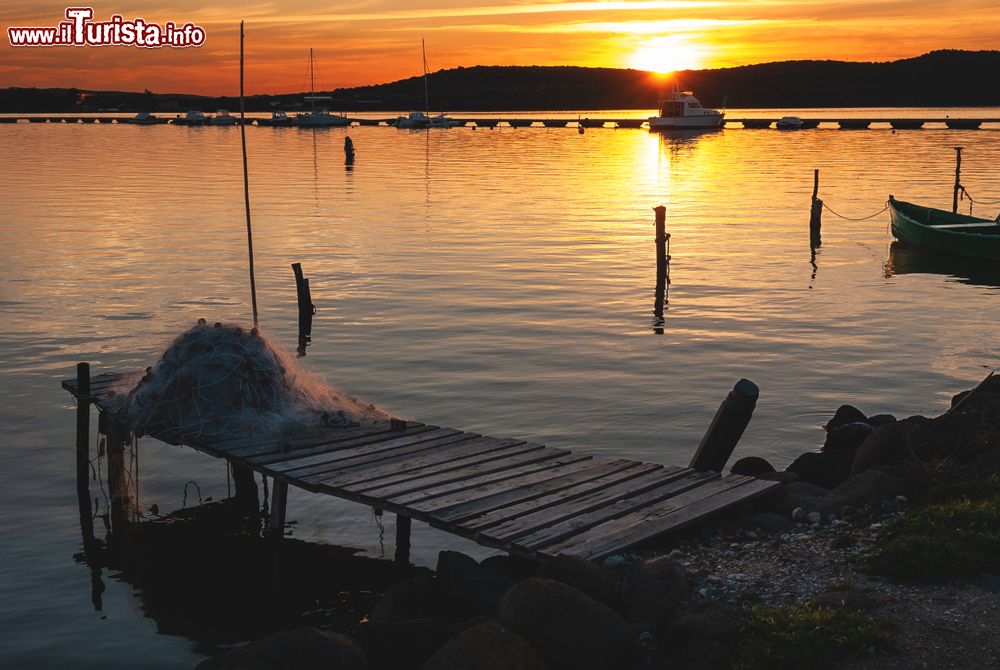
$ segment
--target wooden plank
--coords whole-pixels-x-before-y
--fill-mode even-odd
[[[594,527],[587,531],[546,549],[546,553],[563,553],[582,557],[591,560],[600,559],[695,522],[732,505],[764,493],[780,485],[776,482],[748,479],[707,497],[693,497],[683,507],[659,506],[654,510],[641,510],[634,514]],[[699,494],[702,490],[696,489],[691,494]],[[666,503],[675,503],[673,499]]]
[[[284,461],[261,467],[270,471],[279,472],[284,472],[322,466],[347,458],[365,455],[376,457],[381,451],[388,451],[396,448],[419,444],[442,438],[462,435],[461,431],[447,428],[441,428],[424,432],[413,435],[385,439],[389,434],[378,435],[378,441],[373,442],[341,452],[337,451],[308,456],[297,455],[294,459]],[[246,459],[250,462],[259,465],[254,459]]]
[[[475,500],[482,500],[492,496],[508,493],[545,482],[556,482],[568,475],[579,475],[586,479],[593,479],[609,472],[617,471],[628,467],[631,461],[600,458],[592,458],[587,460],[537,471],[516,478],[469,487],[440,496],[428,497],[419,503],[411,503],[412,508],[428,512],[449,510],[458,505],[468,504]],[[599,471],[593,472],[596,467]],[[565,486],[572,485],[566,482]]]
[[[650,500],[641,505],[616,505],[614,509],[604,510],[605,514],[591,515],[587,518],[573,519],[565,524],[553,526],[519,538],[515,541],[518,546],[533,551],[538,551],[584,533],[599,525],[605,525],[604,533],[627,527],[629,521],[619,521],[623,519],[637,519],[647,514],[656,514],[658,510],[679,509],[690,503],[742,485],[748,478],[721,480],[717,475],[709,481],[702,480],[702,485],[679,492],[674,492],[657,500]],[[615,523],[608,523],[616,520],[620,520]]]
[[[460,444],[454,449],[436,449],[372,464],[365,464],[317,477],[306,477],[306,479],[319,479],[328,484],[335,486],[354,485],[389,478],[393,479],[414,477],[430,468],[436,471],[451,469],[454,463],[472,463],[495,459],[535,448],[524,443],[511,444],[507,441],[494,438],[480,438],[469,444]]]
[[[328,443],[310,446],[306,443],[294,443],[288,446],[286,451],[274,452],[245,456],[246,460],[255,464],[264,465],[279,463],[290,460],[323,455],[335,452],[339,454],[348,450],[374,445],[388,441],[424,435],[439,429],[432,426],[416,426],[408,429],[394,431],[382,430],[376,432],[362,433],[355,437],[348,437],[342,440],[335,440]],[[357,453],[365,453],[365,449],[360,449]]]
[[[313,448],[321,448],[327,444],[332,444],[342,440],[381,434],[392,431],[391,422],[383,421],[376,424],[349,428],[321,427],[306,430],[291,436],[262,439],[258,437],[246,437],[218,444],[216,447],[238,457],[262,456],[290,451],[299,451],[306,455],[302,450]],[[403,430],[408,432],[398,431],[400,436],[421,432],[420,427],[428,430],[437,428],[437,426],[428,427],[423,424],[415,422],[408,422]]]
[[[432,477],[438,483],[454,481],[453,477],[466,477],[469,470],[474,469],[480,474],[505,470],[522,465],[547,460],[568,454],[567,451],[550,449],[531,443],[525,443],[496,458],[484,460],[474,457],[470,459],[462,459],[417,474]],[[347,491],[361,493],[389,484],[406,481],[412,478],[414,474],[408,474],[385,478],[376,481],[342,486]]]
[[[478,497],[469,496],[461,503],[424,509],[440,520],[455,523],[496,510],[516,506],[520,503],[527,505],[535,505],[537,500],[544,496],[556,494],[571,496],[575,492],[581,495],[660,469],[659,465],[642,463],[623,459],[606,463],[567,476],[547,478],[537,483],[511,488],[506,491]],[[422,509],[419,505],[414,505],[418,509]]]
[[[570,453],[565,456],[551,459],[546,461],[534,462],[511,468],[483,473],[476,465],[464,470],[453,471],[448,480],[443,483],[439,481],[440,475],[428,475],[396,484],[392,484],[368,491],[369,495],[378,496],[400,505],[410,505],[417,502],[493,483],[508,483],[515,485],[520,478],[534,474],[558,471],[563,467],[582,467],[594,458],[586,454],[576,454]]]
[[[593,525],[624,514],[636,508],[648,505],[703,483],[705,479],[719,476],[711,473],[700,475],[689,470],[679,469],[671,472],[654,472],[623,484],[611,487],[593,494],[542,509],[482,530],[481,534],[495,541],[507,542],[543,531],[568,531],[577,532]],[[477,524],[476,528],[484,528]]]

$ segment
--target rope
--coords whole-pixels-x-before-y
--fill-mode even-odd
[[[832,209],[823,201],[823,208],[825,209],[835,216],[848,221],[864,221],[875,217],[883,213],[889,209],[890,205],[888,204],[882,209],[875,213],[867,216],[856,218],[842,215]]]
[[[960,199],[968,199],[972,203],[982,205],[993,205],[1000,204],[1000,199],[996,200],[980,200],[974,199],[964,186],[959,185],[960,195]]]

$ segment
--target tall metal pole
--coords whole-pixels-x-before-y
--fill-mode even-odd
[[[956,162],[955,179],[953,195],[953,213],[957,213],[958,209],[959,194],[961,189],[960,178],[961,171],[962,147],[955,147],[956,155]]]
[[[249,273],[254,327],[258,328],[258,311],[255,278],[250,205],[248,177],[248,169],[245,130],[244,70],[244,22],[241,20],[240,29],[240,128],[242,152],[246,220],[247,232]]]
[[[429,114],[429,103],[428,80],[428,67],[426,57],[425,41],[423,37],[421,38],[422,44],[422,55],[424,75],[425,101],[425,114]]]

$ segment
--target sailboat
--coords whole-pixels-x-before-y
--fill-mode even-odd
[[[431,116],[429,112],[428,71],[425,42],[422,37],[423,72],[425,95],[425,111],[412,111],[406,116],[398,117],[395,122],[397,128],[413,129],[434,128],[447,128],[460,126],[462,122],[448,118],[443,114]]]
[[[329,96],[319,96],[315,94],[313,49],[310,48],[310,96],[305,96],[304,100],[310,103],[310,112],[299,114],[295,117],[295,125],[302,127],[342,127],[349,126],[351,122],[347,117],[339,115],[333,115],[325,108],[316,109],[316,102],[329,101],[333,99]]]

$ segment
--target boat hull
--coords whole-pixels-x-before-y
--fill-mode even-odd
[[[893,236],[901,242],[916,246],[974,258],[1000,260],[1000,223],[911,204],[890,199],[891,228]]]
[[[695,116],[675,117],[649,117],[648,122],[650,130],[672,130],[695,129],[709,129],[722,127],[724,123],[724,114],[719,113],[717,114],[708,114]]]

